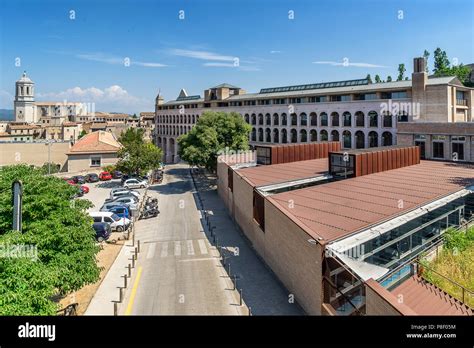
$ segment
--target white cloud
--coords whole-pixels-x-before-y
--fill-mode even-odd
[[[153,109],[153,101],[131,95],[128,91],[118,85],[113,85],[103,89],[92,87],[87,88],[75,87],[60,92],[40,93],[37,94],[37,99],[46,101],[56,101],[61,102],[65,100],[67,101],[74,102],[95,103],[95,111],[139,112]]]
[[[206,51],[191,50],[183,49],[170,49],[169,53],[176,56],[180,56],[197,59],[203,60],[220,61],[233,61],[237,57],[233,56],[224,55],[220,54]]]
[[[120,57],[108,55],[105,55],[101,53],[89,53],[87,54],[79,54],[75,55],[77,58],[85,60],[100,62],[108,64],[123,65],[125,66],[125,59],[128,58],[131,65],[135,65],[145,67],[151,67],[155,68],[160,67],[166,67],[167,65],[155,62],[144,62],[132,60],[134,59],[130,57]]]
[[[10,93],[6,91],[2,90],[0,90],[0,109],[13,109],[14,107],[13,103],[14,101],[14,96]]]
[[[278,50],[272,50],[271,49],[270,54],[275,54],[282,53],[282,51]]]
[[[342,66],[347,67],[351,66],[355,67],[376,68],[387,68],[387,66],[380,65],[368,63],[358,62],[354,62],[354,63],[349,61],[345,62],[329,61],[316,61],[312,63],[315,64],[322,64],[334,66]]]

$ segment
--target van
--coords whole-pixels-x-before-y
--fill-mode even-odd
[[[112,230],[115,231],[121,232],[127,230],[130,225],[131,221],[127,218],[121,218],[117,215],[111,212],[108,212],[100,211],[98,212],[91,212],[89,213],[92,218],[93,218],[94,222],[95,223],[100,222],[104,222],[109,223]]]

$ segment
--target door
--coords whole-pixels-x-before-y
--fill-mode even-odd
[[[415,145],[420,147],[420,157],[421,159],[425,159],[425,142],[423,141],[415,141]]]

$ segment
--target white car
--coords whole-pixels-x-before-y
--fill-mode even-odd
[[[125,204],[129,206],[131,210],[137,210],[138,208],[138,199],[134,198],[136,197],[129,196],[126,196],[122,197],[118,197],[113,200],[108,200],[104,203],[106,204],[115,203]]]
[[[125,188],[120,189],[122,190],[118,190],[112,191],[110,193],[110,197],[112,200],[120,196],[126,196],[131,195],[135,197],[139,200],[140,198],[140,193],[134,190],[130,190]]]
[[[145,180],[144,180],[133,178],[129,179],[128,179],[124,182],[123,187],[128,189],[133,188],[143,188],[148,187],[148,182]]]
[[[131,223],[131,221],[127,218],[121,218],[117,215],[111,212],[107,212],[101,211],[99,212],[89,212],[90,216],[94,219],[94,222],[105,222],[110,224],[111,229],[120,232],[127,230]]]

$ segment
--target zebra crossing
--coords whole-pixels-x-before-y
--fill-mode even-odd
[[[190,256],[209,255],[210,253],[209,247],[205,239],[200,239],[196,240],[169,241],[159,242],[151,242],[147,243],[148,245],[146,255],[146,259],[151,259],[155,257],[165,258],[170,257],[183,257]]]

